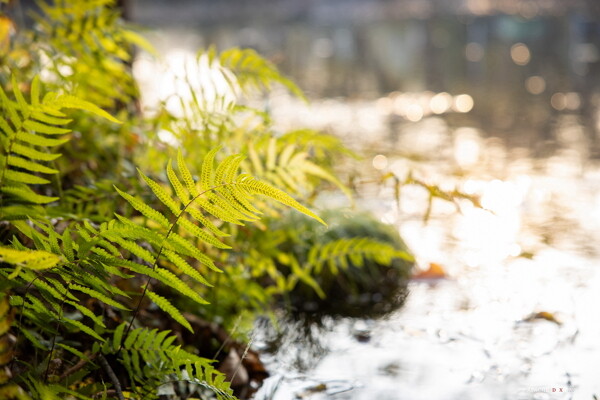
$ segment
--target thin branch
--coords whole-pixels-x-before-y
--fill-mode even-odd
[[[243,361],[247,354],[254,340],[254,334],[253,334],[244,350],[244,351],[241,357],[238,365],[230,381],[233,382],[238,372],[243,365]]]
[[[125,400],[122,390],[121,385],[115,373],[102,353],[98,353],[98,359],[101,365],[107,374],[114,387],[116,393],[119,400]]]

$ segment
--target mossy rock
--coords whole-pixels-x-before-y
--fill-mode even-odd
[[[328,268],[324,268],[313,277],[325,294],[327,298],[320,298],[313,288],[300,280],[286,299],[294,311],[305,312],[312,312],[344,316],[375,316],[385,314],[401,306],[406,296],[408,280],[413,263],[403,258],[394,258],[389,265],[383,265],[371,260],[366,260],[361,267],[349,262],[348,268],[338,268],[338,272],[334,273]],[[396,249],[411,254],[394,227],[383,223],[369,213],[344,210],[329,210],[320,214],[330,227],[326,227],[297,213],[289,213],[278,222],[280,228],[286,232],[285,239],[279,243],[278,248],[286,252],[292,253],[302,264],[308,257],[308,253],[313,245],[322,244],[344,238],[366,237],[391,245]],[[281,270],[287,273],[287,267],[280,265]]]

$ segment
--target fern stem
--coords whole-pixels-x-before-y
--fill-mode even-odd
[[[61,176],[60,177],[60,172],[59,172],[55,175],[56,181],[56,187],[58,194],[59,199],[60,197],[61,203],[64,196],[64,194]],[[58,171],[60,170],[58,168],[58,164],[55,159],[52,163],[53,167]]]
[[[236,376],[240,369],[243,365],[243,361],[246,357],[249,350],[254,340],[254,338],[255,334],[253,333],[249,341],[244,350],[243,354],[241,355],[239,363],[234,372],[230,381],[233,382]]]
[[[59,306],[60,310],[59,318],[56,322],[56,333],[52,339],[52,344],[50,349],[48,361],[45,372],[44,377],[44,382],[48,382],[48,377],[50,365],[56,344],[56,340],[60,326],[63,315],[63,310],[64,304],[66,300],[66,295],[69,289],[70,283],[69,281],[65,288],[65,292],[63,293],[63,297]]]
[[[100,364],[103,368],[107,374],[110,380],[113,385],[119,400],[126,400],[123,394],[121,385],[114,371],[102,353],[98,353],[98,359]]]

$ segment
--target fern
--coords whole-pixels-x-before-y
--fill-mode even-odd
[[[38,76],[32,80],[29,103],[13,77],[12,88],[15,101],[10,99],[4,90],[0,87],[0,106],[3,114],[9,117],[0,119],[0,141],[2,145],[2,153],[0,157],[0,191],[3,203],[18,204],[46,204],[59,199],[37,193],[30,186],[50,183],[50,181],[41,175],[52,175],[59,171],[44,164],[53,161],[61,155],[49,150],[57,147],[70,140],[64,136],[71,132],[66,126],[70,121],[63,112],[64,109],[81,109],[115,122],[119,122],[107,113],[93,104],[69,95],[50,93],[41,98],[41,86]],[[23,218],[26,214],[19,212],[27,209],[12,208],[8,210],[3,209],[0,213],[3,218]]]
[[[254,49],[246,49],[232,48],[224,51],[219,56],[220,64],[232,71],[235,75],[241,87],[247,91],[253,89],[263,89],[270,90],[273,83],[277,83],[282,85],[288,89],[291,93],[305,100],[304,93],[290,80],[281,74],[273,64],[259,55]],[[214,58],[214,49],[210,49],[209,54]]]
[[[114,8],[114,0],[81,1],[77,0],[57,0],[50,4],[39,2],[43,15],[35,15],[40,37],[50,45],[44,49],[51,61],[50,70],[58,80],[67,84],[76,96],[99,105],[112,108],[118,103],[129,104],[138,96],[138,90],[131,74],[127,72],[128,67],[127,63],[131,61],[130,49],[133,44],[153,52],[152,46],[139,35],[125,27]],[[69,72],[67,76],[62,75],[64,70]]]
[[[404,250],[400,250],[389,244],[367,237],[354,237],[356,238],[334,240],[324,244],[317,243],[310,249],[306,263],[307,267],[315,270],[318,275],[326,265],[332,274],[337,274],[340,269],[346,269],[351,265],[361,268],[364,264],[365,260],[371,260],[382,265],[390,265],[395,258],[400,258],[409,261],[414,261],[413,257]]]
[[[337,186],[351,200],[352,194],[347,186],[342,183],[332,172],[310,160],[309,149],[303,149],[284,136],[280,138],[271,137],[267,140],[258,141],[255,146],[251,141],[248,145],[248,151],[250,162],[246,164],[256,174],[271,183],[294,193],[301,193],[306,190],[314,189],[315,183],[311,183],[311,177],[317,183],[323,180]]]
[[[135,390],[144,398],[156,398],[155,393],[160,386],[168,385],[178,381],[185,381],[199,385],[212,391],[219,400],[232,400],[236,399],[228,383],[224,381],[225,376],[212,366],[213,361],[192,354],[184,350],[180,346],[173,344],[177,338],[166,331],[151,330],[146,328],[138,328],[130,331],[126,339],[124,335],[126,324],[121,324],[115,329],[112,341],[106,343],[101,350],[106,354],[118,353],[129,374],[132,381],[136,383]]]
[[[146,262],[151,268],[138,263],[119,264],[118,258],[113,258],[112,262],[157,280],[199,304],[207,303],[194,290],[166,269],[159,267],[158,261],[161,257],[172,263],[180,272],[184,272],[198,282],[208,284],[208,280],[185,259],[190,258],[212,270],[219,271],[210,257],[199,250],[198,246],[189,239],[174,231],[175,227],[182,229],[191,237],[204,246],[220,248],[230,248],[218,239],[220,231],[204,215],[208,214],[227,222],[240,225],[257,219],[258,210],[251,206],[256,195],[265,196],[297,210],[323,223],[318,216],[285,193],[246,174],[237,174],[241,158],[237,156],[226,157],[215,169],[214,160],[218,150],[214,148],[204,160],[199,183],[194,180],[180,153],[177,158],[178,175],[173,169],[171,160],[167,165],[167,173],[172,189],[171,193],[160,184],[140,172],[142,178],[150,188],[159,202],[164,205],[169,214],[157,210],[138,198],[118,189],[118,193],[138,212],[161,228],[162,232],[157,235],[157,230],[147,230],[133,227],[124,216],[117,215],[118,222],[114,220],[104,231],[100,230],[99,235],[113,243],[127,250]],[[157,294],[149,294],[156,305],[176,320],[185,325],[185,320],[173,305]],[[153,246],[156,257],[136,244],[136,240],[145,240]],[[147,284],[144,288],[144,293],[150,293]]]

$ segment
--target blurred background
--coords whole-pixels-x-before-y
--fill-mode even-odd
[[[313,99],[333,98],[376,100],[380,111],[389,113],[389,119],[417,121],[432,114],[443,114],[453,106],[457,111],[470,111],[467,117],[450,123],[474,126],[482,130],[484,136],[501,137],[509,146],[525,146],[536,155],[546,155],[563,142],[578,138],[586,141],[584,152],[593,157],[598,156],[600,44],[600,4],[594,0],[339,0],[323,2],[306,0],[202,1],[130,0],[125,4],[127,15],[134,21],[161,32],[155,43],[163,53],[194,49],[214,44],[221,49],[233,46],[251,47],[272,60]],[[470,95],[453,102],[447,95]],[[400,95],[408,92],[417,100]],[[564,137],[565,125],[571,133]]]

